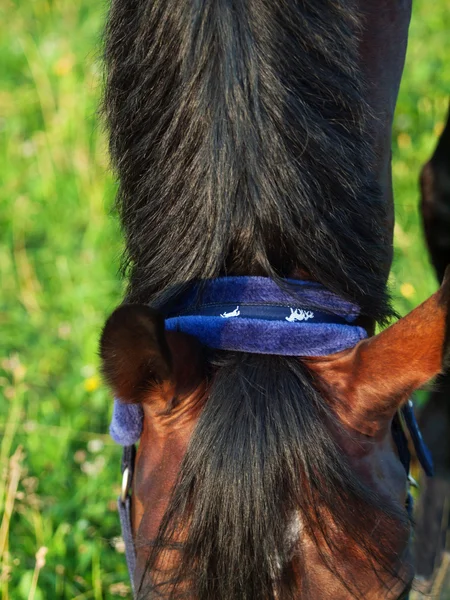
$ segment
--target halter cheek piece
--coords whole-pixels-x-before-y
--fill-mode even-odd
[[[326,356],[354,346],[368,335],[365,329],[358,325],[359,307],[341,298],[318,283],[307,281],[283,280],[281,286],[271,279],[259,277],[229,277],[205,281],[191,286],[174,305],[165,309],[165,326],[168,331],[179,331],[194,335],[203,345],[216,349],[254,353],[293,356]],[[122,490],[118,502],[118,507],[126,553],[126,558],[132,586],[136,560],[131,524],[131,500],[130,491],[135,459],[135,443],[140,439],[143,417],[142,408],[138,405],[123,404],[116,398],[110,430],[111,438],[124,447],[122,462]],[[422,438],[413,412],[413,404],[410,399],[393,420],[392,433],[400,458],[411,484],[416,484],[410,475],[410,453],[405,430],[409,435],[419,461],[427,476],[432,476],[433,470],[431,455]],[[408,493],[406,508],[412,515],[412,495]]]

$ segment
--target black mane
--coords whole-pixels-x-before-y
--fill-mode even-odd
[[[300,268],[338,294],[359,304],[366,315],[382,321],[390,312],[385,283],[391,254],[386,229],[386,208],[371,175],[372,160],[362,77],[357,67],[358,25],[356,6],[352,0],[113,0],[106,36],[107,75],[104,108],[110,132],[110,149],[120,183],[118,205],[126,238],[126,263],[129,267],[128,301],[160,303],[169,300],[181,283],[228,274],[285,276]]]

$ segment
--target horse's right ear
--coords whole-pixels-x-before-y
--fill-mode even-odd
[[[135,403],[143,401],[151,390],[163,383],[174,384],[171,352],[166,337],[164,326],[164,320],[161,314],[145,305],[123,305],[114,311],[107,321],[103,330],[100,342],[100,354],[102,362],[102,371],[106,381],[113,391],[114,395],[122,401]]]
[[[444,370],[450,360],[450,266],[448,266],[442,287],[426,301],[401,319],[377,335],[359,342],[355,347],[330,356],[305,360],[312,372],[319,376],[318,385],[324,381],[331,400],[337,400],[335,406],[342,420],[353,428],[368,435],[376,435],[389,431],[391,421],[395,413],[408,399],[412,393]]]

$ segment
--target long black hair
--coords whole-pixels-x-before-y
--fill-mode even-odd
[[[286,277],[298,268],[336,293],[360,305],[367,318],[382,321],[392,314],[385,283],[391,254],[387,209],[373,175],[369,108],[364,100],[364,81],[358,66],[359,19],[355,0],[112,0],[105,41],[106,79],[104,107],[110,138],[110,150],[119,181],[117,203],[126,240],[125,269],[129,278],[127,301],[162,306],[190,282],[229,274]],[[150,555],[149,570],[157,568],[158,556],[174,547],[180,554],[180,567],[165,578],[165,588],[157,577],[140,591],[169,598],[187,587],[199,600],[251,600],[295,596],[294,576],[285,554],[288,529],[296,510],[309,533],[333,545],[324,515],[329,514],[369,559],[394,573],[398,565],[394,549],[375,540],[385,538],[375,526],[407,527],[404,512],[370,493],[348,465],[330,430],[337,425],[306,369],[296,359],[233,354],[211,364],[214,372],[209,396],[183,462],[173,496]],[[186,534],[180,549],[174,532],[182,522]]]
[[[321,559],[351,595],[363,598],[364,591],[346,569],[346,562],[364,576],[376,574],[385,581],[400,575],[401,558],[397,553],[400,540],[408,536],[409,524],[405,509],[376,494],[352,469],[343,451],[329,431],[344,433],[323,398],[318,394],[308,369],[297,359],[291,357],[261,356],[239,353],[220,353],[210,361],[215,373],[206,404],[189,444],[169,506],[155,539],[149,541],[151,549],[147,564],[148,577],[141,582],[138,599],[187,597],[202,600],[293,600],[299,598],[298,582],[305,598],[318,597],[308,594],[308,566],[303,559],[301,539],[306,535],[315,542]],[[157,571],[161,558],[177,567],[163,572]]]

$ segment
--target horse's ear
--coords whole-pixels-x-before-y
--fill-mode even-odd
[[[172,357],[164,329],[164,319],[158,312],[144,305],[123,305],[114,311],[107,321],[103,330],[100,342],[100,354],[102,362],[102,371],[107,382],[116,396],[125,402],[140,402],[144,400],[149,391],[156,386],[165,382],[173,383],[173,376]]]
[[[360,342],[353,349],[320,359],[306,361],[311,370],[319,376],[318,385],[325,384],[326,390],[340,417],[347,425],[371,436],[385,431],[395,413],[411,394],[441,372],[450,356],[450,265],[440,290],[406,316],[376,336]]]

